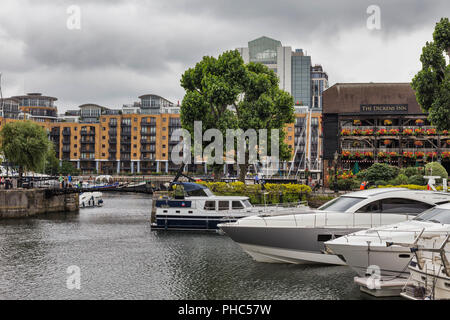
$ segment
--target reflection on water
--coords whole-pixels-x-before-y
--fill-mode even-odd
[[[147,195],[104,193],[105,206],[101,208],[82,209],[79,214],[45,216],[39,219],[0,222],[0,299],[359,299],[363,297],[353,282],[354,273],[346,267],[324,266],[308,266],[256,263],[226,236],[207,233],[198,233],[151,231],[149,226],[151,201]],[[81,290],[70,290],[66,288],[67,267],[75,265],[81,268]]]

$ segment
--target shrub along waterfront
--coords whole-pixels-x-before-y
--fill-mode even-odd
[[[338,172],[337,186],[339,190],[346,190],[346,191],[358,189],[362,181],[369,181],[369,187],[405,187],[410,189],[425,190],[427,182],[422,176],[437,176],[442,177],[435,182],[438,184],[442,184],[442,178],[448,179],[448,174],[444,167],[437,162],[430,162],[424,166],[400,168],[383,163],[375,163],[370,167],[355,174],[351,171],[342,171]],[[330,171],[328,182],[331,187],[334,185],[334,174]],[[438,188],[442,191],[442,185]]]
[[[311,192],[311,188],[309,186],[298,184],[272,184],[268,183],[264,184],[264,191],[261,184],[247,185],[241,182],[234,182],[230,183],[222,182],[199,182],[208,187],[215,195],[242,196],[247,196],[252,204],[261,204],[290,203],[294,203],[300,201],[306,201]]]

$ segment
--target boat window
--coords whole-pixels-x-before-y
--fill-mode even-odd
[[[409,199],[395,198],[391,198],[389,199],[385,199],[381,200],[382,206],[382,213],[392,213],[411,214],[415,215],[424,211],[434,206],[418,201]]]
[[[326,203],[320,207],[319,206],[318,210],[335,211],[345,211],[359,202],[360,202],[366,199],[366,198],[355,197],[341,196]]]
[[[361,213],[375,213],[380,212],[381,207],[380,205],[380,201],[377,200],[366,205],[356,211],[356,212]]]
[[[197,196],[198,197],[205,197],[209,195],[204,191],[207,189],[198,189],[194,190],[191,191],[187,192],[186,191],[187,196],[193,197]]]
[[[240,201],[232,201],[232,209],[243,209],[244,207],[243,203]]]
[[[229,210],[229,201],[219,201],[218,210]]]
[[[449,209],[437,208],[432,208],[424,212],[415,218],[413,219],[415,220],[432,222],[446,224],[450,224],[450,211]]]
[[[215,201],[206,201],[205,203],[204,210],[215,210]]]

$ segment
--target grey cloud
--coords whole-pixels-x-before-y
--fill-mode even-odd
[[[26,91],[41,91],[59,98],[59,106],[63,109],[71,108],[88,101],[115,107],[134,101],[138,95],[149,92],[157,93],[174,101],[181,100],[184,92],[179,84],[180,76],[185,69],[192,66],[205,55],[216,55],[223,51],[246,45],[248,41],[264,35],[281,40],[282,44],[312,50],[313,62],[319,62],[333,71],[329,78],[338,81],[370,77],[395,81],[406,79],[415,67],[411,66],[405,71],[399,70],[398,75],[372,69],[373,75],[361,75],[353,68],[350,75],[348,65],[357,60],[359,68],[370,68],[373,63],[384,63],[373,53],[370,60],[354,55],[362,45],[374,51],[373,43],[389,46],[393,59],[399,59],[399,55],[407,53],[411,61],[417,61],[418,47],[415,43],[400,42],[409,50],[399,50],[395,41],[424,30],[430,37],[434,25],[444,13],[450,12],[450,4],[443,0],[430,1],[382,0],[376,2],[381,8],[382,29],[374,33],[366,30],[366,8],[375,1],[370,0],[352,1],[348,0],[284,1],[248,0],[244,1],[206,0],[171,0],[167,1],[121,0],[103,0],[94,2],[86,0],[64,0],[56,2],[52,0],[31,1],[19,0],[2,0],[2,10],[0,14],[0,72],[4,73],[4,94],[11,95],[22,93],[24,82]],[[67,14],[66,10],[69,5],[79,5],[82,10],[82,29],[70,31],[66,27]],[[355,34],[355,39],[348,40],[347,34]],[[426,38],[417,39],[421,46]]]

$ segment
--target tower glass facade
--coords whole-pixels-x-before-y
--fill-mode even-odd
[[[291,93],[294,98],[295,105],[299,105],[310,106],[311,104],[311,56],[296,55],[292,55],[292,80],[291,84],[292,86]]]

